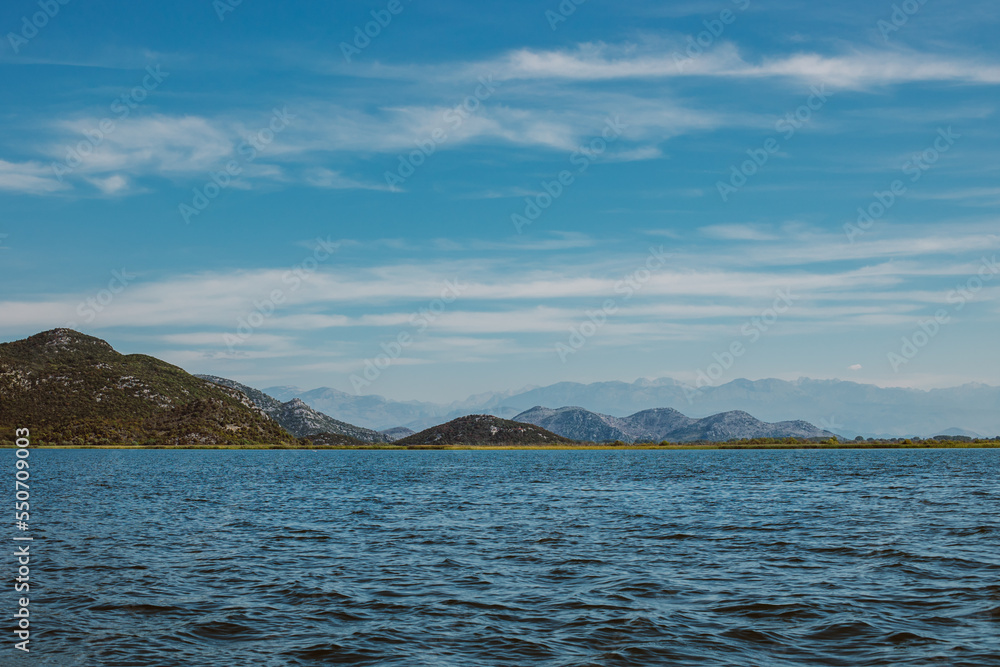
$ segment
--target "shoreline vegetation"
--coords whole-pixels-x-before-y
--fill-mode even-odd
[[[812,450],[881,449],[983,449],[1000,448],[1000,440],[977,439],[973,440],[875,440],[832,442],[794,441],[765,441],[768,439],[754,439],[723,442],[659,443],[628,443],[622,442],[600,443],[582,442],[578,443],[489,445],[440,444],[426,445],[397,445],[390,443],[382,443],[359,445],[314,445],[309,443],[296,446],[256,444],[242,445],[174,445],[134,444],[60,445],[32,443],[32,449],[111,449],[160,450],[164,449],[231,450],[289,450],[310,451],[343,450],[375,451],[379,450],[408,451],[540,450]],[[15,447],[12,442],[1,442],[0,448],[7,449]]]

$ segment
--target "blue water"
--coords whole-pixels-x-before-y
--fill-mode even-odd
[[[496,665],[1000,665],[1000,450],[814,451],[38,451],[31,453],[36,557],[31,660],[40,665],[271,666],[333,664],[467,666]],[[8,645],[1,660],[15,663]]]

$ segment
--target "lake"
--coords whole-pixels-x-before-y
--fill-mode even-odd
[[[32,660],[42,665],[269,666],[337,664],[410,666],[771,665],[1000,665],[1000,450],[607,451],[317,451],[37,450],[31,452],[33,545]],[[3,664],[20,664],[9,645]]]

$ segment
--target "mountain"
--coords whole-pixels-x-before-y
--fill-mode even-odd
[[[567,407],[552,409],[538,406],[515,416],[514,421],[530,423],[571,439],[584,441],[605,442],[620,440],[625,441],[630,440],[624,420],[607,415],[591,412],[579,407]]]
[[[376,395],[358,396],[326,387],[308,391],[286,386],[276,386],[263,389],[266,393],[282,401],[287,401],[298,398],[313,408],[325,414],[337,415],[339,419],[374,430],[388,429],[402,425],[418,430],[445,421],[450,409],[446,406],[414,401],[405,402],[391,401]]]
[[[501,402],[504,408],[514,407],[526,410],[535,405],[576,405],[603,414],[630,414],[652,408],[671,407],[694,417],[704,417],[728,411],[744,410],[767,422],[802,419],[844,436],[886,437],[931,436],[959,423],[965,429],[990,435],[1000,433],[1000,387],[977,384],[928,391],[903,388],[885,388],[845,381],[800,379],[795,381],[771,379],[753,381],[740,379],[715,387],[704,387],[698,391],[667,378],[656,380],[641,380],[634,383],[604,382],[591,384],[561,383],[508,398]]]
[[[376,431],[355,426],[335,419],[315,410],[299,399],[294,399],[281,405],[280,410],[272,417],[291,433],[302,436],[312,436],[318,434],[330,434],[347,436],[363,442],[374,443],[384,442],[385,438]]]
[[[387,429],[380,432],[385,441],[390,442],[394,442],[405,437],[415,434],[414,430],[404,427],[396,427],[391,429]]]
[[[146,355],[120,355],[105,341],[67,329],[55,329],[17,341],[0,344],[0,432],[5,439],[17,428],[30,428],[35,444],[95,445],[104,444],[177,445],[257,445],[298,446],[299,442],[240,392],[202,380],[175,366]]]
[[[562,436],[577,440],[603,442],[620,440],[626,442],[660,442],[665,440],[675,442],[709,441],[720,442],[740,439],[763,438],[818,438],[827,439],[835,435],[803,421],[789,421],[771,424],[760,421],[743,411],[731,411],[700,419],[692,419],[673,409],[665,408],[641,411],[628,417],[620,418],[588,411],[578,407],[566,407],[553,410],[538,406],[516,416],[514,420],[540,426]]]
[[[384,442],[385,438],[380,433],[337,420],[312,408],[300,399],[295,398],[283,403],[264,392],[225,378],[207,375],[198,375],[199,378],[242,392],[256,405],[290,433],[297,437],[311,436],[323,433],[342,435],[368,443]]]
[[[592,412],[608,415],[629,414],[656,408],[672,408],[697,418],[737,410],[746,410],[767,423],[801,419],[846,437],[930,437],[958,425],[965,430],[990,436],[1000,434],[1000,387],[981,384],[930,390],[887,388],[839,380],[734,380],[722,385],[695,390],[668,377],[654,380],[641,379],[634,382],[562,383],[515,392],[491,393],[448,404],[392,401],[379,396],[356,396],[327,388],[304,392],[287,386],[281,400],[299,397],[314,408],[375,430],[402,425],[417,430],[464,415],[482,413],[511,418],[537,405],[578,406]]]
[[[670,432],[664,438],[672,441],[683,442],[700,441],[721,442],[740,439],[771,438],[829,439],[836,436],[832,433],[818,428],[807,422],[799,420],[770,423],[763,422],[743,411],[729,411],[698,420],[687,426]]]
[[[685,429],[690,429],[700,422],[688,417],[673,408],[655,408],[648,410],[641,411],[621,420],[626,426],[625,430],[627,438],[632,441],[642,441],[646,442],[661,441],[668,438],[663,434],[673,434]],[[678,442],[681,438],[675,438]]]
[[[568,444],[573,443],[570,439],[557,435],[534,425],[502,419],[491,415],[470,415],[453,420],[398,440],[395,444],[408,446],[421,445],[517,446]]]

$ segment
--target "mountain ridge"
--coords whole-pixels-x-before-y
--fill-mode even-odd
[[[671,408],[663,408],[641,411],[627,417],[617,417],[591,412],[575,406],[552,409],[537,406],[516,416],[514,420],[534,424],[560,435],[576,440],[600,442],[619,441],[632,443],[641,442],[693,442],[697,441],[720,442],[735,440],[761,438],[788,438],[826,440],[836,435],[800,420],[771,423],[762,422],[745,411],[730,411],[699,419],[693,419]]]
[[[587,384],[566,382],[514,392],[490,392],[447,404],[391,401],[380,396],[355,396],[326,387],[305,392],[291,386],[275,387],[284,399],[218,376],[193,376],[176,366],[143,354],[121,355],[105,341],[67,329],[55,329],[0,346],[0,427],[26,419],[39,426],[45,438],[66,443],[126,442],[217,444],[248,443],[293,444],[294,438],[324,433],[372,444],[410,437],[416,432],[475,414],[507,419],[549,404],[577,407],[559,408],[563,431],[587,440],[654,441],[660,439],[772,437],[778,425],[794,437],[833,433],[848,438],[930,437],[955,433],[971,437],[1000,432],[1000,387],[978,383],[940,389],[883,388],[842,380],[735,380],[716,387],[705,387],[692,398],[690,388],[669,378]],[[376,422],[374,429],[353,425],[364,422],[351,414]],[[316,406],[317,401],[332,401],[332,411]],[[867,432],[858,430],[867,421],[873,427]],[[537,420],[553,418],[550,411]],[[560,401],[535,401],[555,397]]]
[[[314,409],[299,398],[294,398],[286,402],[279,401],[265,392],[229,379],[210,375],[196,375],[194,376],[242,392],[258,407],[294,436],[299,438],[323,434],[343,435],[362,442],[371,443],[385,442],[385,438],[379,433],[373,430],[360,427],[338,420]]]
[[[870,385],[847,380],[815,380],[803,377],[792,381],[776,379],[748,380],[742,378],[694,392],[686,385],[671,378],[639,379],[632,383],[617,381],[589,383],[562,382],[511,394],[507,392],[482,394],[477,405],[463,401],[441,404],[413,401],[393,401],[377,395],[356,396],[338,391],[334,402],[323,397],[323,388],[306,392],[286,387],[316,409],[377,431],[403,425],[417,431],[439,422],[474,413],[491,414],[509,419],[537,405],[578,406],[599,414],[631,414],[648,409],[673,408],[696,418],[741,409],[768,423],[803,420],[847,437],[930,437],[953,427],[990,436],[1000,433],[1000,387],[976,383],[928,390]]]

